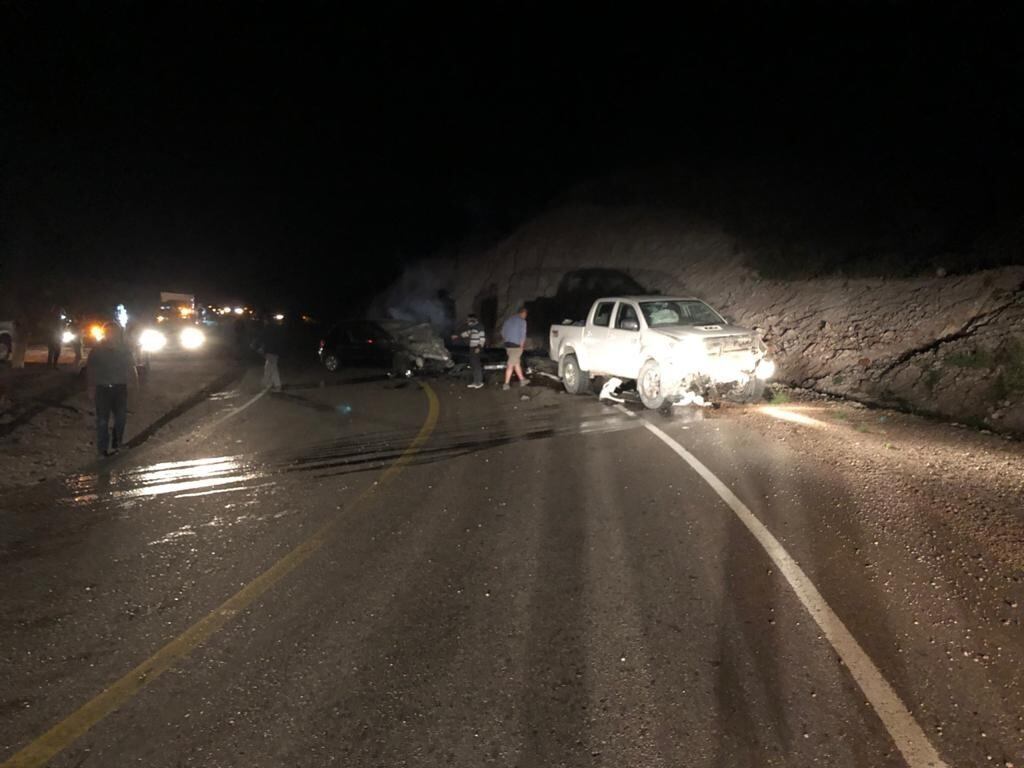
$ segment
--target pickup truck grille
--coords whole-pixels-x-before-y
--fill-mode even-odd
[[[750,352],[753,347],[753,340],[751,336],[747,335],[737,335],[733,336],[718,337],[705,339],[705,350],[709,356],[720,356],[740,352]]]

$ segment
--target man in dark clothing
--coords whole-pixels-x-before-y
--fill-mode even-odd
[[[66,330],[66,316],[64,312],[58,308],[53,308],[51,315],[47,321],[47,344],[48,352],[47,367],[57,368],[62,349],[64,331]]]
[[[469,346],[470,362],[473,379],[471,384],[466,385],[470,388],[478,389],[483,387],[483,374],[481,356],[486,340],[486,333],[482,325],[474,314],[470,314],[467,319],[465,327],[459,334],[452,336],[453,340],[461,338],[466,340]]]
[[[104,327],[104,339],[90,353],[87,365],[88,391],[95,407],[96,419],[96,450],[101,457],[116,454],[122,444],[127,420],[128,390],[129,384],[136,388],[138,382],[135,361],[129,346],[125,342],[122,328],[114,323],[106,323]],[[109,421],[112,415],[114,422],[113,434],[111,437]]]

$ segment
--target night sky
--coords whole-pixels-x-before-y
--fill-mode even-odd
[[[934,249],[966,248],[979,229],[1020,216],[1023,63],[1017,19],[1001,10],[891,3],[735,3],[719,10],[666,15],[653,6],[493,2],[468,5],[301,3],[91,4],[2,3],[4,59],[0,163],[0,253],[5,272],[25,285],[62,284],[100,275],[260,300],[296,300],[320,307],[376,291],[405,264],[439,250],[498,237],[586,180],[636,172],[701,180],[707,201],[750,200],[750,190],[762,189],[767,211],[779,198],[777,184],[794,190],[791,206],[806,198],[833,200],[835,232],[886,221],[883,208],[909,212],[922,222],[904,238]]]

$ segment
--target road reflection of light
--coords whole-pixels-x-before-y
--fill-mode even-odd
[[[806,426],[817,428],[826,428],[830,425],[806,415],[797,411],[770,406],[763,406],[758,410],[766,415],[782,420]]]
[[[207,478],[230,474],[240,471],[241,467],[238,463],[232,460],[198,466],[169,468],[153,471],[144,471],[135,475],[130,478],[131,484],[152,485],[160,484],[179,479],[185,480],[190,479]]]
[[[136,475],[137,474],[148,474],[193,467],[199,467],[238,461],[242,457],[236,456],[222,456],[172,462],[162,462],[125,471],[124,474]]]
[[[259,476],[255,473],[239,474],[224,477],[214,477],[144,486],[115,492],[114,497],[138,497],[163,495],[203,488],[208,488],[242,482]]]
[[[274,485],[274,483],[263,483],[254,485],[246,485],[195,492],[176,494],[175,499],[200,497],[217,494],[257,489]]]
[[[249,489],[247,482],[261,476],[260,472],[241,461],[241,456],[221,456],[175,462],[162,462],[148,466],[115,472],[106,475],[82,475],[70,480],[68,484],[74,494],[70,501],[75,505],[85,505],[96,502],[102,496],[113,498],[134,498],[176,494],[181,498],[187,491],[192,496],[203,495],[204,490],[226,486],[221,492]]]

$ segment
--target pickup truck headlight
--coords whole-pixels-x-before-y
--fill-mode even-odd
[[[68,344],[72,343],[75,339],[75,334],[69,330],[65,330],[62,334],[62,338],[61,339],[63,344]]]
[[[776,369],[775,362],[764,357],[758,364],[755,370],[755,374],[758,379],[765,380],[771,379],[775,375]]]
[[[681,371],[690,372],[702,370],[705,366],[707,359],[706,351],[702,342],[699,338],[689,338],[672,346],[672,359]]]

